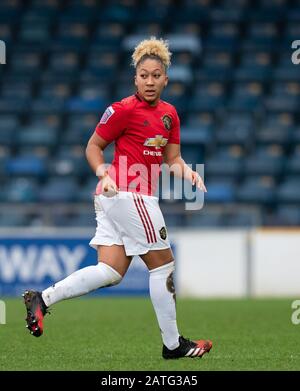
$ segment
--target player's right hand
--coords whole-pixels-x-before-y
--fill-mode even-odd
[[[117,194],[119,190],[116,184],[112,178],[107,174],[98,182],[98,184],[96,190],[96,195],[100,195],[101,194],[107,197],[112,197]]]

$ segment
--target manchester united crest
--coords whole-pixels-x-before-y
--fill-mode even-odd
[[[170,116],[166,114],[162,117],[162,120],[166,129],[169,131],[171,129],[172,125],[172,120]]]
[[[165,240],[167,236],[167,232],[165,227],[162,227],[159,231],[161,239]]]

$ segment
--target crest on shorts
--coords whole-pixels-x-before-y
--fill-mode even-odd
[[[165,127],[168,131],[171,129],[172,125],[172,120],[170,116],[166,114],[162,117],[162,120]]]
[[[165,227],[162,227],[159,231],[159,232],[161,239],[165,240],[167,236],[167,232]]]
[[[100,120],[100,124],[106,124],[109,119],[114,113],[115,112],[112,106],[109,106],[105,111],[102,116]]]

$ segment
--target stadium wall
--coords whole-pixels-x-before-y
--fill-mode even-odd
[[[245,297],[280,296],[300,297],[300,230],[294,229],[215,230],[177,230],[169,233],[177,264],[176,277],[177,294],[182,297]],[[41,290],[80,268],[96,263],[96,253],[88,244],[94,232],[86,229],[39,229],[23,230],[16,229],[0,230],[0,296],[18,296],[26,289],[31,288]],[[115,295],[148,295],[148,271],[143,263],[136,257],[122,283],[116,286],[99,290],[92,294]]]

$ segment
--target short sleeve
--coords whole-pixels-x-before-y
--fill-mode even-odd
[[[176,111],[175,109],[174,112],[172,116],[173,120],[173,125],[170,131],[169,139],[168,140],[168,144],[180,144],[180,120]]]
[[[117,102],[108,107],[107,107],[100,120],[96,127],[95,132],[101,137],[108,142],[112,142],[118,138],[126,128],[127,124],[127,111],[124,106],[121,102]]]

